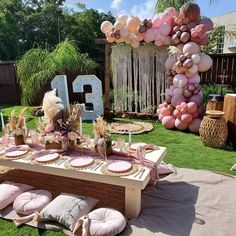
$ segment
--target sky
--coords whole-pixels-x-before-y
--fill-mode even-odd
[[[87,8],[92,8],[97,10],[106,12],[111,11],[114,15],[125,14],[131,15],[138,16],[143,19],[154,16],[154,7],[157,0],[79,0],[66,0],[66,7],[73,8],[76,12],[76,3],[81,2],[85,4]],[[211,17],[218,16],[229,12],[236,11],[236,0],[212,0],[212,2],[210,5],[210,0],[196,0],[201,9],[201,15]]]

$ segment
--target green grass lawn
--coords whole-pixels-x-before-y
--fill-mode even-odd
[[[154,126],[154,130],[148,133],[139,135],[132,135],[132,142],[141,141],[167,147],[168,153],[164,160],[166,163],[171,163],[175,166],[180,167],[198,169],[203,169],[226,173],[229,174],[236,175],[236,171],[230,171],[231,166],[236,163],[236,152],[231,147],[227,147],[224,149],[217,149],[204,146],[201,141],[198,135],[178,131],[168,130],[162,127],[161,122],[151,121],[146,121],[152,123]],[[4,220],[0,220],[0,236],[11,235],[23,236],[44,235],[63,235],[62,233],[45,231],[36,229],[26,226],[16,229],[13,223]],[[34,128],[38,118],[32,117],[32,108],[29,108],[27,112],[28,119],[27,124],[29,128]],[[83,132],[92,135],[92,126],[91,122],[83,123]],[[17,111],[21,110],[23,108],[18,106],[19,107],[6,107],[3,112],[4,116],[8,116],[13,108]],[[114,134],[112,139],[116,140],[119,136]],[[127,142],[129,136],[125,136]]]

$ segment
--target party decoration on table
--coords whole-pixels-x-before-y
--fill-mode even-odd
[[[7,128],[14,138],[15,143],[16,145],[20,145],[25,144],[25,140],[27,133],[26,127],[25,116],[24,114],[27,108],[23,108],[19,115],[17,115],[15,114],[15,110],[12,111],[9,118],[9,123],[7,124]]]
[[[107,129],[108,129],[110,133],[124,134],[128,134],[129,132],[129,126],[130,128],[131,134],[140,134],[142,133],[151,131],[154,128],[152,124],[151,123],[143,122],[114,122],[107,125]]]
[[[102,117],[98,117],[93,123],[94,139],[95,149],[99,154],[105,158],[106,158],[106,155],[108,155],[112,154],[112,138],[107,128],[107,124]]]
[[[38,129],[44,141],[46,149],[62,149],[62,145],[65,150],[70,150],[75,148],[76,144],[80,144],[80,135],[78,131],[81,120],[80,118],[81,116],[82,106],[79,104],[74,104],[69,107],[64,107],[60,98],[56,96],[56,90],[53,90],[46,93],[43,100],[43,105],[42,107],[45,115],[43,120],[38,123]]]
[[[84,156],[76,158],[70,160],[69,163],[69,164],[71,167],[80,168],[84,168],[94,164],[94,159],[91,157],[87,156]]]
[[[208,44],[209,40],[208,37],[209,33],[213,28],[213,22],[208,18],[200,18],[200,9],[197,4],[188,2],[181,7],[180,12],[177,12],[175,8],[167,8],[164,12],[156,14],[153,18],[141,20],[137,17],[124,15],[118,16],[114,26],[111,22],[106,21],[101,24],[101,31],[106,35],[107,41],[111,43],[115,42],[118,43],[125,42],[135,48],[139,47],[141,42],[155,43],[157,47],[165,45],[169,46],[169,55],[165,63],[166,71],[166,80],[168,87],[166,90],[166,101],[160,105],[157,112],[162,123],[166,128],[171,129],[175,127],[180,130],[190,129],[190,131],[198,132],[199,127],[197,127],[198,121],[202,117],[203,113],[202,99],[203,95],[201,91],[199,72],[207,71],[212,66],[212,61],[209,56],[201,53],[200,46]],[[187,109],[188,106],[195,106],[191,104],[194,103],[198,106],[194,112],[189,112],[195,109]]]

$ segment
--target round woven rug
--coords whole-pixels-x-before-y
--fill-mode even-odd
[[[152,124],[144,122],[115,122],[108,124],[108,127],[107,127],[110,133],[123,134],[128,134],[129,132],[129,127],[130,129],[132,134],[139,134],[153,130],[153,128],[154,128]]]

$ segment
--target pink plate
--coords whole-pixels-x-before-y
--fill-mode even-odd
[[[126,161],[118,160],[120,161],[114,161],[107,164],[107,169],[112,172],[120,173],[124,172],[128,172],[132,167],[131,163],[130,163]]]
[[[92,157],[84,156],[82,157],[75,158],[69,161],[70,166],[79,168],[84,167],[86,167],[93,164],[94,162],[93,158]]]
[[[58,153],[54,153],[50,154],[44,154],[40,155],[40,153],[36,159],[37,162],[42,162],[40,163],[53,161],[57,159],[58,159],[59,155]]]
[[[11,150],[13,151],[6,152],[5,155],[6,157],[11,158],[19,157],[24,155],[28,153],[28,150]]]
[[[130,145],[130,148],[135,150],[139,148],[139,147],[143,147],[148,144],[141,142],[138,143],[134,143]]]

